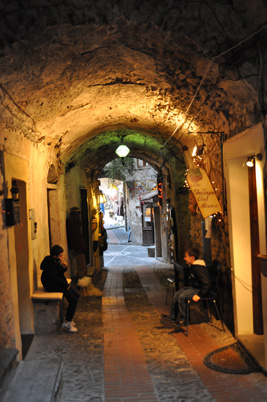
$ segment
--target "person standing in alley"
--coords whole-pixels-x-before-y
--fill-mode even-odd
[[[200,251],[196,248],[189,248],[185,253],[184,260],[188,266],[187,270],[190,283],[190,286],[186,286],[175,292],[169,315],[162,314],[162,319],[167,320],[179,325],[184,325],[186,316],[186,300],[189,298],[196,302],[200,300],[200,298],[206,296],[211,286],[211,281],[209,273],[204,260],[200,259]],[[178,315],[180,320],[177,322]]]
[[[41,280],[43,286],[47,292],[62,292],[64,296],[68,301],[68,305],[66,313],[66,318],[61,327],[70,332],[77,332],[78,330],[74,324],[73,319],[76,309],[80,294],[77,290],[72,287],[68,282],[64,274],[67,270],[67,265],[64,261],[64,251],[62,247],[58,245],[54,245],[51,249],[50,255],[45,257],[41,263],[40,267],[42,271]]]
[[[82,211],[77,207],[72,207],[66,222],[67,234],[71,271],[72,277],[75,283],[80,279],[87,275],[86,254],[86,246],[84,238],[82,234],[81,227],[81,220],[80,216]]]
[[[105,228],[104,227],[103,213],[100,213],[99,216],[99,241],[98,239],[99,245],[99,255],[102,256],[103,256],[103,252],[107,250],[108,246],[107,239],[107,232]],[[103,267],[103,264],[102,265]]]

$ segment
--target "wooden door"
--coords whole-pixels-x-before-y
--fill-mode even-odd
[[[253,309],[253,317],[254,333],[258,335],[263,334],[263,320],[262,305],[261,282],[261,278],[260,263],[257,257],[259,253],[259,238],[258,215],[257,199],[255,166],[248,168],[249,186],[250,210],[250,218],[251,240],[251,252],[252,274],[252,287]]]
[[[143,245],[148,246],[153,245],[154,243],[154,232],[153,211],[153,206],[152,202],[142,202],[142,229]]]

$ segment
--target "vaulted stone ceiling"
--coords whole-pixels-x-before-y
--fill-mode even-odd
[[[27,1],[9,0],[0,4],[0,37],[1,49],[0,60],[1,124],[1,145],[11,146],[14,136],[55,149],[56,154],[66,163],[73,159],[84,167],[92,162],[92,154],[89,150],[95,137],[101,135],[93,149],[96,155],[94,162],[95,166],[111,159],[114,146],[114,139],[120,130],[131,130],[131,134],[136,133],[136,141],[132,141],[132,156],[144,156],[152,161],[158,158],[157,144],[162,145],[173,135],[166,145],[168,149],[185,144],[189,146],[198,141],[198,135],[189,132],[223,131],[230,136],[260,121],[260,112],[265,113],[266,48],[267,36],[267,9],[264,0],[220,0],[216,1],[178,0],[131,1],[121,0],[108,1],[70,0],[37,0]],[[154,145],[146,148],[145,139],[150,135]],[[258,104],[258,96],[263,102]]]

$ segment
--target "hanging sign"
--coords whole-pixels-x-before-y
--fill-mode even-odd
[[[190,168],[187,174],[187,181],[192,191],[198,206],[202,215],[204,219],[211,215],[219,212],[222,210],[209,178],[205,170],[199,167],[193,167],[195,168]]]

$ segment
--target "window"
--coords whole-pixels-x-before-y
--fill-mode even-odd
[[[137,159],[137,168],[142,168],[148,166],[148,165],[149,164],[144,161],[140,159]]]
[[[152,227],[152,216],[153,212],[152,208],[149,205],[144,207],[144,213],[143,217],[144,221],[144,227]]]

